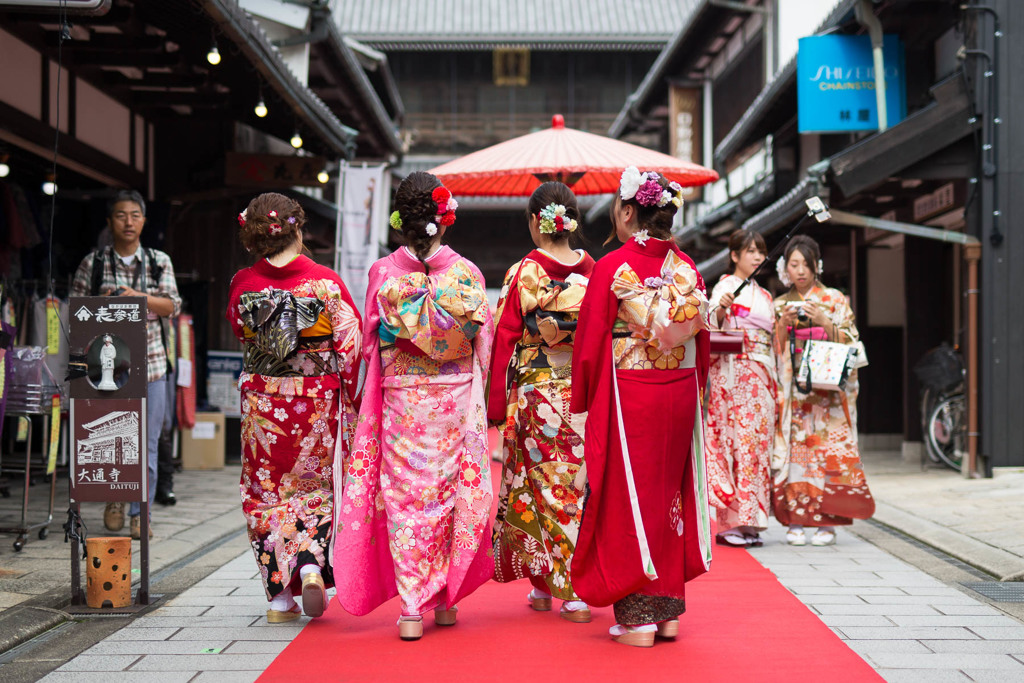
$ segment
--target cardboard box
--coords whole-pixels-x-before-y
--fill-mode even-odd
[[[223,413],[196,413],[196,425],[190,429],[183,429],[181,441],[182,445],[182,470],[204,470],[223,469],[225,465],[225,417]]]

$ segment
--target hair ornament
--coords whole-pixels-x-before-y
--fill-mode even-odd
[[[390,215],[389,220],[389,224],[392,229],[399,231],[401,231],[403,223],[399,211],[395,209]]]
[[[817,269],[815,274],[817,278],[821,279],[820,278],[823,272],[823,262],[820,258],[817,262]]]
[[[244,227],[247,219],[247,208],[238,214],[237,219],[240,227]]]
[[[436,235],[438,231],[436,224],[432,222],[425,225],[425,231],[428,236],[432,237]]]
[[[458,203],[447,188],[443,186],[439,186],[432,191],[431,198],[437,205],[437,211],[434,218],[434,222],[443,226],[451,226],[455,221],[455,211],[458,207]],[[437,228],[435,224],[433,233],[428,231],[427,235],[433,236],[436,232]]]
[[[786,265],[785,256],[780,256],[776,264],[776,271],[779,279],[783,286],[790,287],[792,284],[787,272]]]
[[[297,219],[295,216],[291,216],[286,219],[286,222],[290,225],[294,225],[297,223]]]
[[[278,217],[278,213],[276,210],[272,210],[266,214],[270,218],[276,218]]]
[[[571,232],[575,231],[578,226],[577,221],[567,216],[566,215],[566,208],[564,205],[552,203],[543,208],[539,213],[539,231],[543,234],[561,233],[566,231]]]
[[[664,206],[673,199],[664,199],[665,190],[659,182],[660,176],[654,171],[641,173],[635,166],[629,166],[623,172],[620,178],[620,199],[625,200],[634,199],[641,205],[647,207]]]
[[[646,241],[651,238],[647,229],[643,229],[638,231],[633,234],[633,239],[641,246],[645,246]]]
[[[271,223],[268,227],[269,234],[274,235],[281,233],[282,229],[281,225],[276,223]]]

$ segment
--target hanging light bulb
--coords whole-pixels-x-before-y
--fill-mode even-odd
[[[302,148],[303,144],[303,140],[300,135],[297,129],[290,140],[290,144],[296,149]]]
[[[328,172],[326,169],[322,169],[317,175],[317,179],[321,184],[325,184],[329,181],[330,177]]]
[[[262,97],[261,97],[255,106],[254,111],[257,117],[262,118],[266,117],[268,114],[268,110]]]
[[[42,190],[45,195],[52,196],[57,192],[58,188],[55,182],[55,176],[51,173],[46,173],[45,180],[42,185]]]
[[[0,178],[4,178],[8,176],[10,172],[10,168],[8,164],[9,156],[10,155],[6,154],[0,154]]]
[[[208,63],[214,66],[218,65],[221,61],[221,55],[215,40],[206,56]]]

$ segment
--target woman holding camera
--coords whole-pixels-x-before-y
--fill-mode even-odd
[[[856,404],[858,385],[856,370],[851,371],[844,389],[838,391],[815,389],[806,392],[795,382],[803,351],[815,340],[851,344],[859,340],[853,313],[845,295],[820,283],[822,263],[818,244],[810,237],[799,235],[791,239],[777,265],[779,279],[791,289],[774,301],[777,316],[776,341],[780,395],[772,468],[775,473],[774,514],[781,523],[789,526],[787,543],[801,547],[807,543],[804,527],[817,528],[810,541],[815,547],[835,544],[835,526],[852,524],[852,519],[865,519],[872,516],[875,506],[864,476],[857,443]]]
[[[767,527],[771,496],[770,457],[775,425],[777,380],[773,338],[775,319],[772,295],[751,278],[767,256],[765,239],[756,232],[738,230],[729,237],[729,247],[732,270],[718,281],[710,297],[712,324],[722,330],[730,330],[742,337],[743,345],[739,353],[712,356],[710,368],[706,439],[710,503],[717,509],[717,544],[735,547],[760,546],[762,542],[759,533]]]

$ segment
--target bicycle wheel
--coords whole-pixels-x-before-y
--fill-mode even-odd
[[[925,387],[921,390],[920,413],[922,440],[925,445],[925,453],[930,461],[936,463],[943,462],[933,450],[929,443],[928,437],[929,427],[929,418],[935,406],[936,399],[941,397],[941,392]]]
[[[964,394],[955,394],[942,399],[930,413],[927,425],[926,442],[929,450],[945,464],[951,468],[959,471],[967,448],[966,419],[966,402]]]

